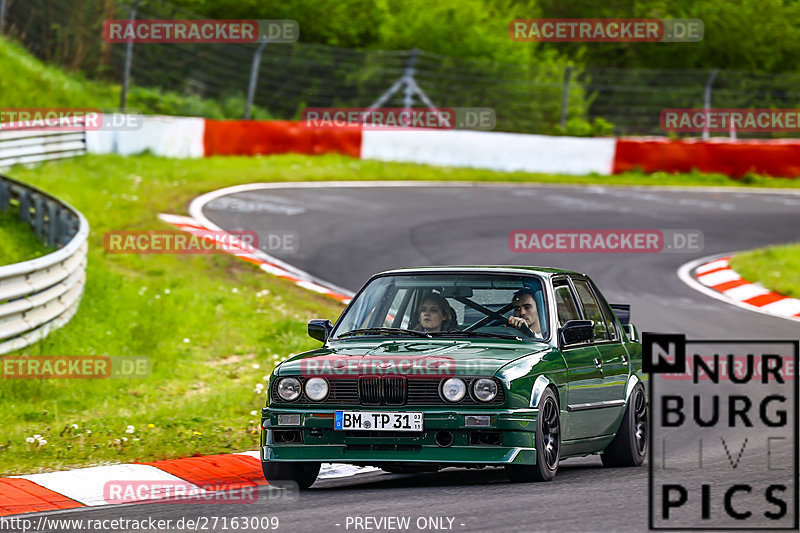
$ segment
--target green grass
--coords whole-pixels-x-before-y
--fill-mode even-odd
[[[731,259],[731,268],[748,281],[761,283],[764,287],[783,295],[795,298],[800,298],[800,243],[763,248],[738,254]]]
[[[631,175],[579,177],[431,167],[360,160],[339,156],[218,157],[193,160],[175,160],[146,155],[131,157],[94,155],[45,164],[33,169],[16,168],[7,173],[66,200],[85,214],[91,226],[87,284],[81,307],[71,323],[20,353],[39,355],[80,355],[145,356],[151,359],[153,371],[149,378],[137,380],[4,380],[0,389],[0,476],[115,462],[132,462],[257,449],[257,417],[249,414],[264,405],[264,394],[253,391],[281,358],[320,344],[306,336],[306,321],[313,317],[336,319],[342,308],[339,303],[267,275],[251,265],[225,255],[121,255],[104,253],[102,239],[107,230],[170,228],[156,218],[162,212],[185,214],[189,201],[201,193],[231,185],[250,182],[344,180],[446,180],[638,185],[797,186],[797,181],[759,178],[752,183],[734,182],[720,175]],[[40,435],[48,444],[26,443],[31,436]],[[134,426],[134,433],[124,433],[128,425]]]
[[[0,77],[1,108],[60,107],[81,107],[98,108],[107,111],[119,108],[121,85],[90,80],[78,72],[66,72],[59,68],[44,64],[19,44],[4,38],[0,38],[0,72],[11,73]],[[202,116],[210,118],[243,118],[245,102],[243,94],[233,94],[219,101],[203,99],[195,95],[187,95],[130,85],[127,102],[129,109],[148,114],[161,114],[191,116]],[[252,113],[253,118],[265,119],[270,117],[264,109],[254,106]]]
[[[0,211],[0,266],[28,260],[44,255],[52,251],[36,237],[28,224],[19,221],[17,213],[12,210],[4,212]]]

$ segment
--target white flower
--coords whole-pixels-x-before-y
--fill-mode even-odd
[[[91,434],[91,430],[86,429],[88,430],[84,431],[87,433],[85,434]]]
[[[255,362],[252,366],[253,369],[259,369],[260,367],[260,365],[256,363]]]
[[[39,434],[35,434],[33,437],[34,439],[39,440],[41,437],[41,435]]]
[[[183,343],[187,343],[187,344],[191,342],[189,338],[184,338],[183,341]]]
[[[166,288],[168,289],[166,289],[163,291],[165,295],[166,294],[170,294],[170,289]]]
[[[252,416],[257,416],[257,411],[253,410],[255,411],[251,411],[250,414]]]
[[[258,394],[262,393],[264,389],[264,385],[260,383],[256,384],[254,392],[254,393]]]
[[[250,419],[249,424],[253,425],[255,422],[254,420],[251,420]]]
[[[128,439],[126,437],[122,437],[122,441],[125,442],[127,442]]]
[[[131,434],[134,433],[135,429],[134,426],[130,425],[128,425],[125,431],[125,433]]]
[[[72,429],[77,429],[80,427],[76,424],[73,424],[71,425]]]
[[[156,299],[160,299],[160,295],[158,294],[157,294],[153,297]]]
[[[267,375],[266,374],[263,378],[263,381],[267,381],[269,380],[269,376]]]
[[[36,439],[35,439],[32,437],[27,437],[26,440],[26,442],[30,444],[30,443],[34,443]]]
[[[39,441],[39,445],[42,446],[46,445],[47,443],[47,441],[43,439],[40,439]]]

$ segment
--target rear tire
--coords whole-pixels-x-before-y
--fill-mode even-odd
[[[558,403],[552,390],[548,388],[542,395],[539,405],[535,438],[536,456],[537,463],[533,465],[505,465],[507,477],[513,482],[551,481],[557,472],[560,460],[561,429]]]
[[[647,449],[648,414],[647,403],[644,387],[640,384],[636,385],[632,392],[618,432],[601,457],[603,464],[610,467],[625,467],[641,465],[646,457]]]
[[[321,463],[317,462],[262,462],[262,469],[266,480],[269,484],[278,488],[290,488],[292,483],[296,483],[300,489],[307,489],[314,483],[321,468]]]

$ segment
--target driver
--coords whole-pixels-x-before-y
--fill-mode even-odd
[[[541,328],[538,311],[533,291],[530,289],[521,289],[515,293],[512,299],[513,310],[514,316],[508,318],[509,325],[525,332],[525,328],[529,328],[534,335],[538,337],[542,337]]]

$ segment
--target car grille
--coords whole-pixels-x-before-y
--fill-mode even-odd
[[[329,379],[330,392],[327,398],[320,402],[313,402],[303,394],[295,402],[286,402],[279,398],[275,386],[271,390],[271,401],[276,404],[320,406],[318,405],[339,405],[343,406],[360,405],[366,406],[431,405],[498,405],[504,402],[504,388],[498,381],[498,395],[493,401],[484,403],[476,400],[469,393],[461,402],[454,404],[443,400],[439,393],[441,379],[407,379],[403,377],[362,377],[357,378]],[[466,377],[465,379],[469,392],[474,378]],[[299,378],[304,384],[305,378]]]
[[[358,379],[358,387],[359,397],[363,405],[404,405],[406,397],[406,378],[372,377],[363,377]]]

